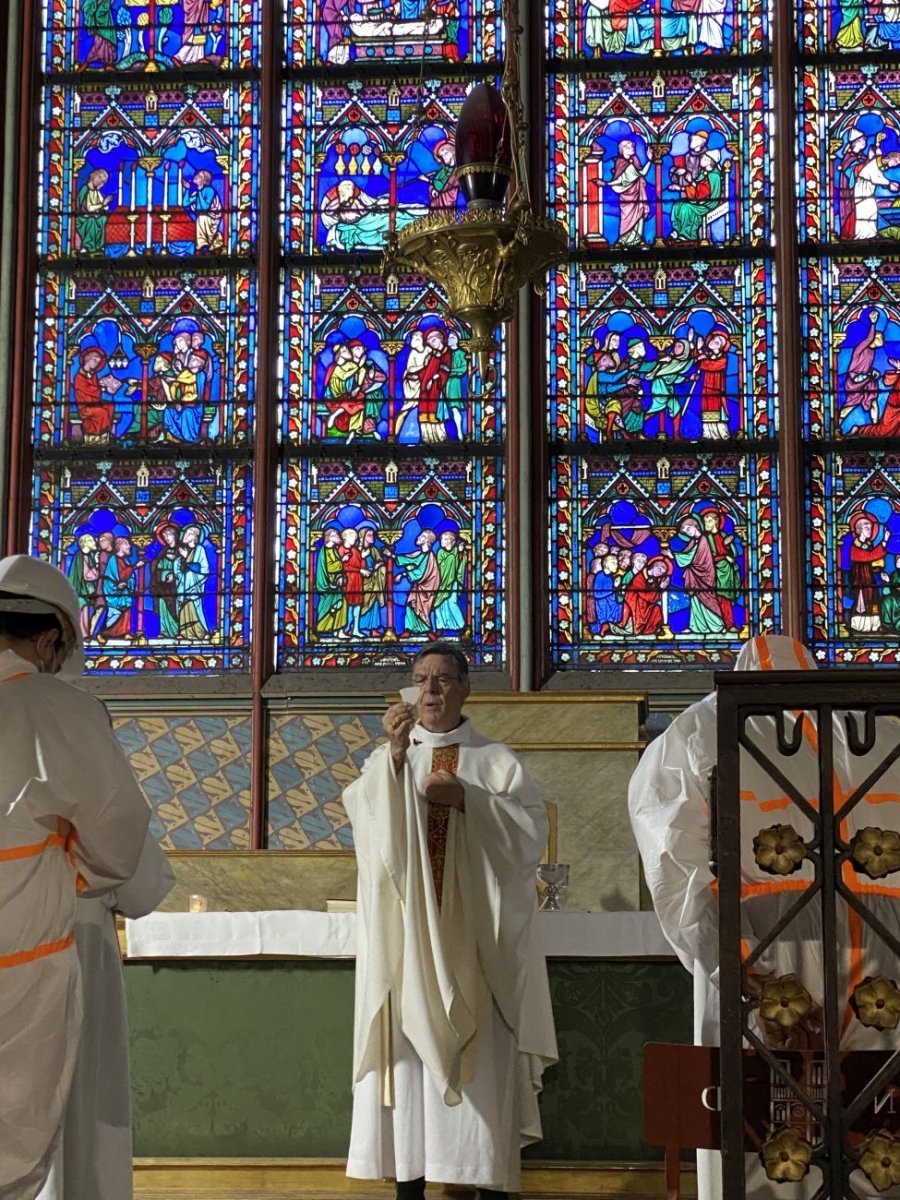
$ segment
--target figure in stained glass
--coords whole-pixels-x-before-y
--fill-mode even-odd
[[[858,50],[862,48],[865,40],[863,30],[863,15],[864,7],[863,0],[840,0],[839,9],[839,24],[835,37],[835,48],[843,50]]]
[[[93,634],[102,611],[97,607],[97,596],[101,578],[97,541],[92,534],[83,534],[77,540],[77,551],[73,555],[69,573],[69,578],[81,605],[81,628],[82,636],[85,641]]]
[[[871,511],[864,507],[850,515],[848,522],[848,532],[844,539],[842,549],[842,564],[844,579],[844,604],[848,627],[851,633],[865,634],[878,633],[881,628],[880,602],[881,598],[881,583],[884,577],[886,530]]]
[[[196,172],[191,183],[192,192],[185,205],[186,209],[195,219],[195,245],[197,253],[212,252],[221,252],[224,247],[222,232],[222,203],[212,183],[213,177],[211,171],[203,169]]]
[[[77,194],[74,244],[77,252],[91,255],[104,253],[106,245],[106,231],[109,209],[112,197],[104,194],[102,189],[109,183],[109,173],[104,169],[98,168],[90,171],[85,183],[80,187]]]
[[[159,633],[162,638],[176,638],[179,634],[179,611],[176,569],[180,557],[178,548],[181,531],[178,525],[166,521],[156,531],[156,540],[160,548],[151,563],[149,592],[156,601],[156,609],[159,620]]]
[[[324,530],[321,543],[316,552],[315,561],[316,632],[321,635],[343,635],[347,616],[347,608],[344,593],[344,575],[340,549],[341,545],[341,529],[330,527]]]
[[[97,632],[97,640],[102,644],[112,638],[127,639],[132,636],[134,612],[139,583],[139,570],[144,561],[136,554],[129,536],[119,536],[114,539],[114,550],[106,563],[102,580],[102,588],[107,610],[107,620],[102,629]]]
[[[362,637],[362,632],[360,626],[361,614],[364,597],[364,581],[368,573],[362,553],[359,546],[359,534],[356,528],[347,528],[342,531],[339,552],[342,566],[344,601],[346,609],[346,627],[338,635],[342,637]]]
[[[656,360],[650,363],[646,376],[650,383],[650,403],[646,411],[645,436],[651,437],[656,436],[663,437],[670,433],[675,438],[679,438],[682,412],[686,400],[683,394],[683,386],[696,370],[696,361],[692,351],[692,343],[687,336],[679,336],[671,340]]]
[[[615,244],[620,247],[628,247],[647,242],[644,225],[651,212],[646,177],[653,163],[653,148],[648,146],[640,157],[637,140],[624,136],[619,142],[609,184],[610,190],[619,198],[619,221]]]
[[[866,133],[854,125],[847,133],[845,148],[836,165],[838,185],[838,230],[841,237],[848,240],[856,237],[856,213],[855,192],[857,175],[868,160],[866,150],[868,139]]]
[[[395,554],[396,566],[404,573],[409,583],[405,607],[405,621],[401,637],[428,635],[432,630],[432,612],[440,583],[440,573],[434,551],[437,536],[432,529],[422,529],[415,538],[415,550]]]
[[[678,528],[678,537],[671,543],[663,547],[663,555],[672,557],[681,570],[684,590],[689,602],[689,618],[687,627],[690,631],[701,635],[712,634],[723,634],[727,628],[725,618],[717,591],[716,567],[712,550],[697,517],[691,515],[682,520]],[[681,541],[681,548],[674,544]]]
[[[464,435],[464,427],[468,396],[468,361],[464,350],[460,347],[458,334],[454,331],[450,331],[447,337],[447,346],[449,354],[447,365],[447,376],[444,384],[442,397],[437,406],[437,417],[438,423],[449,428],[451,437],[457,440],[462,440]]]
[[[392,57],[396,55],[437,56],[456,62],[461,57],[460,37],[460,3],[456,0],[322,0],[320,12],[320,32],[319,53],[323,60],[334,65],[343,65],[360,57]]]
[[[190,641],[204,641],[210,636],[210,629],[203,609],[203,600],[211,574],[209,557],[203,544],[204,532],[198,524],[188,524],[182,530],[177,559],[174,563],[174,567],[179,636]]]
[[[361,531],[361,553],[363,560],[363,592],[359,620],[359,627],[361,636],[379,638],[387,631],[387,558],[383,546],[379,545],[376,527],[371,522],[362,521],[359,527]]]
[[[458,205],[459,187],[455,172],[456,165],[455,144],[451,138],[443,138],[433,148],[434,157],[440,165],[437,171],[429,177],[429,208],[433,210],[453,209]]]
[[[226,0],[82,0],[75,42],[75,55],[80,68],[132,70],[147,66],[157,69],[199,64],[218,65],[224,58],[223,21]]]
[[[900,181],[897,177],[887,175],[888,171],[896,172],[900,165],[900,153],[896,150],[885,154],[875,153],[856,172],[853,192],[854,214],[854,236],[856,240],[865,240],[887,235],[888,230],[896,231],[892,236],[900,236],[900,208],[890,199],[900,193]]]
[[[460,538],[456,530],[448,529],[441,533],[436,557],[439,573],[439,588],[436,596],[434,610],[434,625],[436,630],[442,633],[461,633],[466,625],[466,620],[462,610],[462,604],[465,593],[467,572],[467,546],[465,540]]]
[[[839,406],[839,420],[842,433],[852,435],[872,427],[879,419],[879,398],[885,379],[880,361],[885,341],[885,315],[879,308],[873,307],[847,326],[844,341],[838,354]],[[894,333],[900,335],[900,331],[894,326]]]
[[[72,440],[83,441],[87,444],[104,444],[109,441],[115,418],[115,406],[109,398],[110,394],[118,390],[118,381],[108,370],[107,356],[97,345],[88,343],[76,357],[76,367],[72,380],[72,396],[70,423]]]

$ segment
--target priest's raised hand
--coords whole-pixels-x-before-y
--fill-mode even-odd
[[[416,722],[415,712],[409,704],[399,703],[390,706],[386,711],[382,720],[383,727],[389,739],[391,757],[397,770],[402,768],[409,744],[410,734]]]

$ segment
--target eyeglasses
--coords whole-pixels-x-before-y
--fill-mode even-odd
[[[459,676],[452,676],[445,674],[423,676],[415,674],[412,678],[412,684],[420,688],[426,687],[431,683],[436,683],[443,689],[454,683],[457,683],[461,681]]]

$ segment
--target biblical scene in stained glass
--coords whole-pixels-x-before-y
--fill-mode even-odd
[[[284,567],[280,580],[278,627],[282,632],[281,667],[405,665],[409,655],[430,639],[443,636],[459,642],[475,665],[501,667],[503,658],[504,557],[503,552],[502,462],[496,460],[406,459],[352,463],[324,459],[286,464],[280,495],[280,552]]]
[[[807,521],[810,572],[807,601],[812,649],[821,662],[843,664],[900,663],[900,456],[896,453],[847,451],[811,458],[808,470]]]
[[[122,257],[148,254],[181,256],[250,253],[256,240],[257,201],[258,115],[255,89],[235,84],[166,84],[158,80],[153,84],[125,81],[104,86],[50,87],[45,90],[43,106],[42,176],[39,197],[39,253],[50,257],[69,256]]]
[[[251,366],[255,360],[255,287],[250,273],[182,272],[178,275],[133,269],[116,276],[80,272],[64,276],[51,272],[42,277],[38,290],[36,369],[35,442],[43,445],[123,447],[154,443],[189,446],[223,442],[246,443],[252,420]]]
[[[250,612],[250,493],[248,471],[240,465],[206,462],[91,463],[68,461],[41,464],[35,474],[31,540],[33,553],[54,563],[67,574],[80,598],[89,672],[182,672],[247,668]]]
[[[497,394],[485,397],[479,376],[470,374],[472,364],[466,351],[467,330],[446,316],[443,298],[433,284],[419,276],[384,277],[380,275],[320,271],[294,274],[288,278],[285,293],[283,376],[282,436],[286,441],[307,443],[368,441],[376,445],[388,442],[431,445],[467,441],[496,441],[502,434],[502,404]],[[502,361],[497,361],[498,377],[502,381]]]
[[[804,434],[812,438],[900,438],[900,261],[872,257],[865,260],[808,260],[801,263],[803,374],[805,385]]]
[[[573,245],[627,249],[656,245],[725,245],[768,240],[771,178],[766,121],[769,107],[767,74],[753,70],[732,74],[710,72],[698,73],[551,77],[550,82],[550,207],[570,229]]]
[[[768,37],[768,4],[763,0],[546,0],[547,41],[551,58],[601,58],[634,55],[752,54],[763,49]]]
[[[296,85],[288,91],[285,111],[287,159],[291,167],[284,199],[284,237],[287,250],[298,253],[380,251],[391,229],[398,230],[429,212],[465,207],[455,176],[455,124],[469,87],[463,79],[445,79],[436,81],[331,84],[322,82]]]
[[[900,8],[895,0],[880,0],[876,3],[863,4],[856,0],[797,0],[798,31],[801,49],[810,53],[900,49]]]
[[[799,216],[801,235],[812,241],[866,242],[875,239],[900,239],[900,75],[894,67],[870,66],[857,68],[807,68],[802,74],[798,104],[799,124]]]
[[[497,57],[499,29],[499,0],[285,0],[285,24],[288,41],[288,63],[293,66],[325,65],[339,67],[355,62],[398,62],[421,61],[430,62],[489,61]]]
[[[45,71],[83,71],[154,72],[176,69],[253,67],[258,63],[260,30],[260,0],[82,0],[77,5],[69,0],[43,0]]]
[[[774,460],[767,457],[710,454],[673,457],[557,458],[551,471],[550,550],[551,645],[554,663],[559,669],[592,666],[706,666],[731,662],[742,641],[753,632],[774,631],[778,625],[778,550],[776,520],[777,493]]]
[[[773,385],[773,291],[770,265],[764,262],[692,263],[573,266],[552,275],[548,289],[548,336],[550,380],[549,433],[554,439],[600,442],[642,438],[690,441],[772,437],[775,425]]]

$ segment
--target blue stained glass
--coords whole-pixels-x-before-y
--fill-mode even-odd
[[[315,272],[291,273],[285,283],[282,436],[288,442],[303,443],[368,441],[375,448],[391,442],[431,445],[498,440],[502,432],[504,357],[498,355],[497,372],[501,391],[485,398],[478,374],[473,375],[467,348],[468,331],[446,315],[445,301],[434,285],[418,276],[390,277],[321,269]]]
[[[707,666],[732,662],[742,641],[753,632],[777,631],[779,621],[779,594],[776,469],[772,457],[725,454],[643,456],[638,453],[607,458],[554,458],[551,467],[550,547],[551,651],[557,668],[612,667]]]
[[[320,65],[338,67],[357,62],[433,62],[490,61],[498,55],[500,0],[377,0],[373,3],[349,3],[345,0],[285,0],[284,8],[287,39],[287,60],[290,66]]]
[[[43,105],[42,177],[39,195],[38,249],[44,256],[133,257],[138,254],[189,255],[250,253],[256,241],[257,205],[258,110],[255,87],[227,83],[161,85],[127,80],[117,84],[46,88]]]
[[[111,278],[90,272],[61,275],[48,271],[40,280],[37,303],[35,442],[42,446],[79,445],[122,447],[153,443],[193,446],[209,443],[247,443],[253,416],[252,378],[256,352],[256,293],[254,276],[246,272],[183,272],[178,275],[133,267]]]
[[[52,562],[68,575],[82,604],[82,627],[86,642],[88,670],[98,673],[185,672],[249,668],[251,493],[249,471],[245,465],[223,462],[43,462],[35,474],[31,539],[32,553]]]
[[[42,44],[45,71],[104,70],[114,72],[155,72],[179,69],[257,66],[259,55],[260,25],[260,0],[83,0],[76,4],[69,0],[43,0],[44,39]]]
[[[772,172],[768,125],[770,108],[768,73],[764,71],[682,73],[670,70],[631,76],[620,73],[556,76],[548,78],[550,210],[568,226],[573,246],[625,249],[651,245],[700,245],[757,244],[769,239]]]
[[[773,284],[770,264],[763,261],[574,265],[551,276],[548,292],[548,331],[550,386],[549,429],[552,439],[604,442],[634,439],[721,440],[725,438],[768,438],[775,432]]]
[[[470,84],[461,78],[420,82],[310,83],[289,87],[285,101],[285,141],[290,167],[283,198],[284,237],[287,249],[300,254],[381,250],[391,228],[398,229],[431,211],[441,211],[464,206],[455,176],[455,125]]]
[[[753,54],[765,49],[768,41],[770,13],[767,0],[545,0],[545,19],[550,57],[562,59],[583,57],[596,58],[645,55],[653,57],[703,54],[718,55],[732,53]]]
[[[285,568],[279,580],[278,627],[280,634],[279,663],[282,668],[321,666],[403,666],[420,645],[440,635],[456,640],[476,665],[502,667],[504,654],[504,580],[502,460],[402,459],[352,463],[320,459],[285,463],[282,474],[279,503],[280,542]]]
[[[817,658],[827,664],[895,664],[900,662],[900,458],[896,452],[844,451],[840,454],[811,455],[808,465],[806,504],[809,572],[807,603],[810,640]]]

